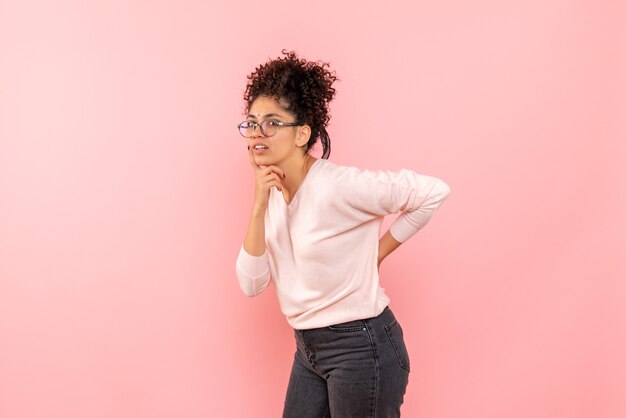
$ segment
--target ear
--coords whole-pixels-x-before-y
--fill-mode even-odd
[[[300,127],[299,127],[297,136],[296,137],[296,146],[300,147],[305,146],[308,142],[310,138],[311,134],[311,129],[309,125],[304,125]]]

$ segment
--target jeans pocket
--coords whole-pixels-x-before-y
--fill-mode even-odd
[[[386,331],[390,341],[395,351],[401,368],[410,373],[410,362],[407,350],[404,341],[402,328],[395,318],[391,323],[385,326]]]
[[[351,322],[329,326],[328,329],[335,333],[352,333],[366,330],[366,327],[362,321],[353,321]]]

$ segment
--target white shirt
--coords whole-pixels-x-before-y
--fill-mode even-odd
[[[250,297],[261,293],[273,280],[281,308],[289,324],[296,329],[310,329],[377,316],[389,303],[389,299],[380,285],[377,265],[380,228],[385,215],[402,212],[390,227],[390,232],[397,241],[404,242],[424,226],[447,197],[450,190],[446,183],[435,177],[418,174],[410,170],[390,171],[372,171],[337,165],[327,160],[318,159],[313,164],[290,203],[286,204],[281,192],[272,187],[265,216],[265,236],[266,252],[261,256],[252,256],[241,248],[236,264],[236,273],[243,292]]]

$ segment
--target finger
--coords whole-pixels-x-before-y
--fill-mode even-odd
[[[248,151],[250,162],[253,168],[256,170],[260,169],[259,165],[256,162],[254,158],[254,154],[251,148],[251,147],[248,146]]]
[[[281,189],[283,185],[282,180],[277,173],[274,173],[272,172],[267,175],[266,180],[268,183],[270,182],[279,184],[281,187]]]
[[[283,188],[282,182],[280,180],[276,180],[276,184],[275,186],[278,190],[282,192]]]
[[[265,167],[271,172],[272,172],[276,173],[280,178],[285,178],[286,176],[282,169],[281,169],[277,166],[273,165]]]
[[[266,175],[265,179],[264,179],[266,184],[273,186],[277,186],[278,189],[282,191],[282,189],[283,185],[282,180],[277,173],[271,172]]]
[[[265,188],[266,186],[268,191],[271,187],[276,187],[278,190],[282,192],[282,184],[279,180],[275,179],[271,179],[265,183]]]

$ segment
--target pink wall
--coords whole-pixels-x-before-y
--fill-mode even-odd
[[[331,61],[341,79],[330,128],[334,162],[366,168],[409,168],[445,179],[453,192],[429,225],[383,264],[382,281],[405,328],[413,369],[403,412],[409,418],[614,418],[626,416],[626,220],[626,145],[626,8],[622,1],[438,2],[332,2],[241,1],[218,7],[207,1],[70,1],[0,0],[0,418],[67,418],[278,417],[294,349],[291,331],[280,313],[273,290],[250,300],[240,292],[233,269],[248,216],[252,189],[246,149],[234,127],[241,119],[245,76],[257,64],[289,47],[306,57]]]

